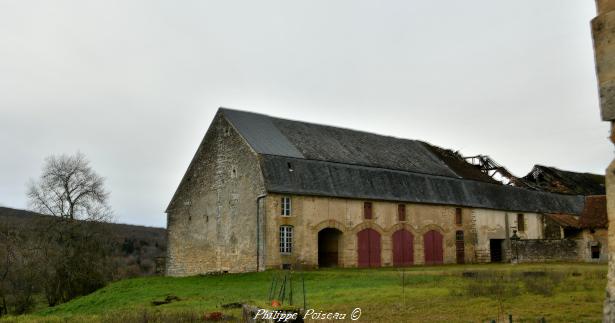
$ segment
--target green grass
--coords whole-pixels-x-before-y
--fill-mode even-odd
[[[404,269],[405,288],[402,288],[401,269],[392,268],[372,269],[327,269],[304,272],[308,307],[318,311],[348,313],[357,307],[362,309],[361,321],[414,322],[479,322],[497,319],[499,314],[513,314],[515,321],[535,322],[543,316],[549,322],[600,322],[606,281],[606,265],[584,264],[525,264],[520,265],[478,265],[423,267],[419,266]],[[3,321],[28,322],[103,321],[114,322],[145,321],[142,316],[147,316],[152,321],[171,321],[179,316],[201,318],[206,313],[219,311],[237,318],[242,317],[239,309],[224,310],[220,305],[235,302],[267,306],[267,296],[274,271],[260,273],[232,274],[217,276],[199,276],[182,278],[160,277],[135,278],[116,282],[92,294],[78,298],[70,302],[26,316],[8,318]],[[299,273],[294,273],[294,301],[302,305]],[[178,296],[181,300],[154,307],[151,301],[164,299],[168,295]],[[545,271],[548,275],[544,277],[526,277],[523,273],[529,271]],[[461,277],[464,271],[476,272],[478,277],[470,278]]]

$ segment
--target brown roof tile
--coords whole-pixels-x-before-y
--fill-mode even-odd
[[[563,227],[580,228],[580,221],[578,216],[575,216],[567,214],[547,214],[546,216],[558,224]]]
[[[608,220],[606,206],[606,195],[596,195],[594,196],[587,196],[585,200],[585,206],[580,218],[580,226],[584,228],[608,228]]]

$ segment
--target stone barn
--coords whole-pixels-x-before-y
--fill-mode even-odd
[[[397,138],[335,127],[281,119],[259,114],[221,108],[216,114],[166,211],[168,226],[167,275],[178,276],[215,272],[235,272],[258,271],[271,268],[370,267],[428,264],[501,261],[507,259],[511,235],[515,234],[525,239],[544,239],[545,214],[580,215],[584,206],[583,196],[557,194],[504,185],[465,161],[459,154],[421,141]]]

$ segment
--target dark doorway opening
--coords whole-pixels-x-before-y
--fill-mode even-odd
[[[591,246],[591,258],[594,259],[599,259],[600,257],[600,245],[593,245],[595,246]]]
[[[456,232],[456,259],[458,264],[464,264],[465,262],[465,258],[464,237],[464,232],[460,230]]]
[[[503,260],[503,239],[490,239],[490,250],[491,262],[502,262]]]
[[[339,267],[339,254],[342,231],[334,228],[326,228],[318,232],[318,263],[319,267]]]

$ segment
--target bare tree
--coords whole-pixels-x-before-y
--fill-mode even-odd
[[[104,178],[95,173],[82,153],[78,152],[74,155],[52,155],[46,159],[39,181],[30,181],[27,194],[32,209],[40,213],[56,216],[70,220],[79,219],[99,221],[109,220],[111,212],[108,203],[109,194],[104,188]]]
[[[111,210],[108,204],[109,193],[104,189],[104,179],[91,168],[88,161],[83,154],[77,153],[73,155],[52,155],[46,159],[39,179],[30,181],[27,194],[31,208],[40,213],[53,216],[46,219],[44,225],[37,226],[33,241],[36,245],[40,264],[37,273],[41,278],[41,287],[50,306],[65,302],[75,297],[89,293],[103,286],[112,279],[114,270],[111,255],[114,248],[114,243],[106,223],[110,220]]]

